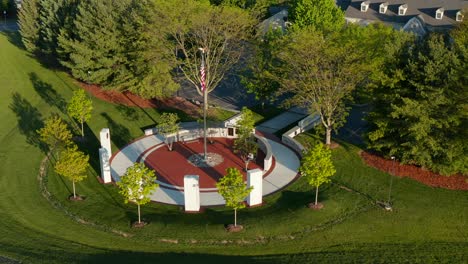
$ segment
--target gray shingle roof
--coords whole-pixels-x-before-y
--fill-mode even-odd
[[[366,0],[370,2],[367,12],[360,12],[361,3],[365,0],[352,0],[346,11],[345,16],[346,18],[350,18],[366,20],[373,20],[385,22],[405,24],[412,18],[420,15],[426,24],[433,27],[444,26],[442,27],[452,26],[458,23],[455,19],[457,11],[461,10],[468,7],[468,1],[464,0]],[[405,15],[401,16],[398,15],[398,10],[399,6],[407,3],[408,7]],[[388,2],[388,8],[385,14],[379,14],[379,5],[384,2]],[[440,8],[444,8],[444,15],[441,20],[435,19],[436,10]]]

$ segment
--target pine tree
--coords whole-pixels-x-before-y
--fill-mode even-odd
[[[90,82],[107,86],[112,86],[114,83],[115,76],[126,75],[127,71],[124,66],[126,59],[123,53],[125,47],[123,46],[121,40],[125,37],[120,34],[121,20],[130,4],[130,0],[121,1],[105,0],[92,0],[81,2],[78,7],[74,26],[76,29],[76,33],[71,35],[62,32],[58,39],[60,48],[61,57],[70,59],[68,60],[62,60],[61,64],[70,69],[72,75],[76,78]]]
[[[40,10],[39,0],[28,0],[22,2],[22,7],[19,12],[19,20],[18,22],[23,45],[25,46],[26,50],[32,53],[36,53],[38,49],[38,45],[40,26],[39,12]]]
[[[368,136],[370,147],[388,156],[395,156],[404,163],[413,164],[428,168],[445,175],[449,175],[459,172],[466,174],[468,170],[467,146],[463,143],[467,136],[466,127],[467,122],[466,105],[467,87],[463,77],[467,73],[460,70],[463,65],[457,52],[441,34],[432,34],[412,48],[406,49],[395,65],[387,70],[387,77],[382,84],[376,91],[376,100],[374,110],[369,117],[370,125]]]

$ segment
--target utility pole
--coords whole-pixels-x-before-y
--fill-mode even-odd
[[[395,161],[396,161],[394,156],[391,156],[392,164],[390,174],[390,185],[389,189],[387,202],[385,206],[385,210],[390,211],[392,211],[391,200],[391,194],[393,182],[393,177],[395,173]]]

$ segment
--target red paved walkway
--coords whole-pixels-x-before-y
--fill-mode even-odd
[[[145,159],[145,163],[156,171],[157,177],[159,181],[181,187],[184,187],[183,179],[185,175],[200,175],[200,188],[215,188],[215,185],[219,178],[223,176],[228,167],[236,167],[241,171],[246,179],[246,175],[244,171],[245,163],[237,156],[232,151],[232,146],[233,140],[222,138],[216,138],[213,144],[207,144],[208,152],[219,153],[225,160],[215,167],[200,168],[192,165],[187,160],[190,156],[196,153],[203,153],[203,139],[197,141],[185,144],[179,143],[174,143],[173,151],[168,151],[168,147],[164,146],[151,152]],[[259,149],[257,157],[257,161],[249,163],[249,169],[259,168],[263,169],[263,163],[264,155]]]

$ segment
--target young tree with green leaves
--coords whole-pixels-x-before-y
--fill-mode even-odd
[[[331,155],[331,151],[328,146],[318,142],[313,148],[309,150],[303,155],[299,169],[302,177],[305,177],[309,184],[316,187],[315,198],[315,207],[318,208],[318,189],[322,184],[330,182],[330,177],[334,175],[336,171],[332,162]]]
[[[175,113],[163,113],[160,118],[157,126],[156,127],[159,133],[164,136],[166,145],[168,146],[169,151],[172,151],[173,144],[174,140],[177,136],[177,134],[180,128],[179,123],[178,124],[179,119],[178,115]]]
[[[338,31],[345,25],[344,12],[336,4],[334,0],[293,0],[291,4],[290,13],[291,19],[293,23],[293,29],[296,30],[312,27],[316,30],[324,32],[329,32]]]
[[[125,203],[132,202],[138,205],[138,223],[141,224],[141,218],[140,205],[144,205],[150,201],[149,195],[152,191],[160,185],[156,183],[156,176],[154,170],[149,168],[143,163],[135,163],[134,165],[130,166],[117,184],[120,190],[119,193],[124,196]]]
[[[241,117],[237,123],[237,137],[234,141],[234,152],[240,155],[245,164],[245,169],[247,172],[249,162],[255,157],[257,153],[258,147],[254,139],[253,132],[255,128],[255,122],[253,112],[247,108],[243,106],[241,113]]]
[[[248,188],[244,181],[241,173],[238,169],[234,168],[227,168],[226,175],[219,180],[216,186],[220,195],[225,199],[227,207],[234,209],[234,226],[237,227],[237,210],[245,208],[244,200],[249,194],[253,188],[253,187]]]
[[[36,131],[39,135],[41,141],[47,145],[51,151],[56,150],[60,150],[66,147],[72,143],[72,134],[68,128],[67,124],[56,114],[55,114],[50,117],[44,122],[44,127]]]
[[[72,98],[67,106],[67,111],[71,117],[77,120],[81,123],[81,132],[83,138],[84,136],[84,123],[90,121],[91,115],[93,108],[92,100],[88,97],[83,89],[78,89],[80,90],[75,91]]]
[[[281,85],[279,94],[293,94],[286,102],[290,104],[306,107],[311,114],[318,113],[321,118],[321,122],[326,131],[325,143],[330,146],[332,130],[336,130],[344,124],[348,111],[345,101],[351,98],[352,92],[358,84],[364,80],[371,70],[353,42],[338,42],[339,35],[332,35],[325,37],[322,33],[308,29],[293,32],[288,40],[277,52],[277,57],[281,62],[276,71],[276,79]]]
[[[58,160],[54,167],[56,172],[60,175],[72,181],[73,189],[73,198],[75,199],[77,198],[76,194],[75,183],[80,182],[88,176],[86,172],[88,166],[89,156],[78,150],[78,148],[74,143],[64,151]]]

